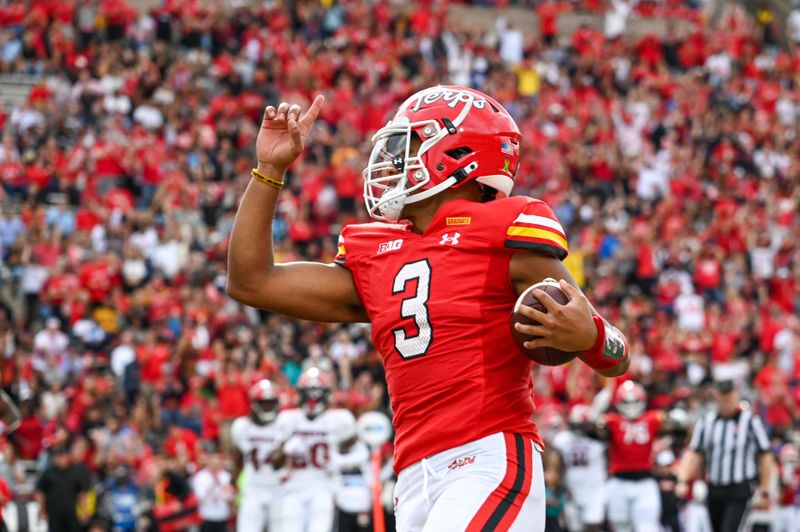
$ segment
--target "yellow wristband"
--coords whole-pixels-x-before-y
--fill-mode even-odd
[[[274,179],[264,175],[255,168],[251,170],[251,177],[257,180],[278,190],[282,189],[285,183],[284,181]]]

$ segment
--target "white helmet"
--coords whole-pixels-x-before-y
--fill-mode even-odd
[[[263,379],[254,384],[250,389],[248,393],[251,405],[251,412],[254,419],[261,424],[271,423],[277,417],[278,411],[278,399],[276,390],[274,384],[267,379]]]
[[[318,368],[312,367],[305,371],[300,377],[298,381],[298,389],[300,396],[300,404],[302,409],[309,418],[314,418],[326,410],[330,400],[331,387],[329,378]]]
[[[630,419],[634,419],[639,417],[645,412],[647,401],[647,395],[642,385],[633,381],[625,381],[617,390],[615,397],[615,406],[621,414]]]

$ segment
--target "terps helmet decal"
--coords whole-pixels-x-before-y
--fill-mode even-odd
[[[467,87],[449,86],[435,86],[414,94],[401,105],[393,119],[373,136],[373,147],[368,164],[364,171],[364,198],[368,212],[373,218],[393,222],[400,220],[405,206],[433,196],[449,188],[456,188],[473,181],[495,191],[500,198],[509,196],[514,184],[513,180],[519,165],[519,144],[522,136],[513,118],[500,104],[485,94]]]
[[[486,106],[487,100],[478,92],[470,89],[439,87],[435,87],[418,93],[410,99],[414,104],[409,110],[415,112],[422,107],[432,104],[441,99],[452,109],[461,104],[467,104],[482,110]]]

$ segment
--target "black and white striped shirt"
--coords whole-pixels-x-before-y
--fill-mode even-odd
[[[742,410],[733,417],[725,418],[721,417],[714,410],[697,421],[689,448],[704,455],[708,480],[711,485],[724,486],[754,480],[758,474],[757,465],[757,455],[770,451],[770,444],[763,423],[759,417],[748,410]]]

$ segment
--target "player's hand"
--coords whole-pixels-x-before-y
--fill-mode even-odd
[[[525,325],[518,323],[515,326],[517,330],[533,338],[525,342],[525,348],[534,349],[542,347],[550,347],[568,352],[580,352],[588,350],[593,346],[597,336],[597,329],[593,320],[591,304],[581,291],[562,279],[559,283],[561,288],[570,300],[566,305],[560,305],[542,290],[533,290],[532,295],[538,299],[547,310],[546,314],[524,304],[520,308],[520,312],[527,317],[537,321],[540,325]]]
[[[771,505],[769,494],[764,490],[759,488],[754,495],[753,498],[752,509],[764,511],[769,509]]]
[[[305,457],[309,451],[308,446],[303,440],[303,439],[297,436],[293,436],[283,444],[283,452],[287,455],[291,457]]]
[[[318,95],[305,113],[301,117],[301,109],[300,105],[283,102],[276,108],[270,105],[266,109],[256,143],[256,153],[258,161],[258,170],[270,177],[279,180],[285,171],[303,151],[305,139],[310,129],[317,117],[324,102],[324,96]]]

